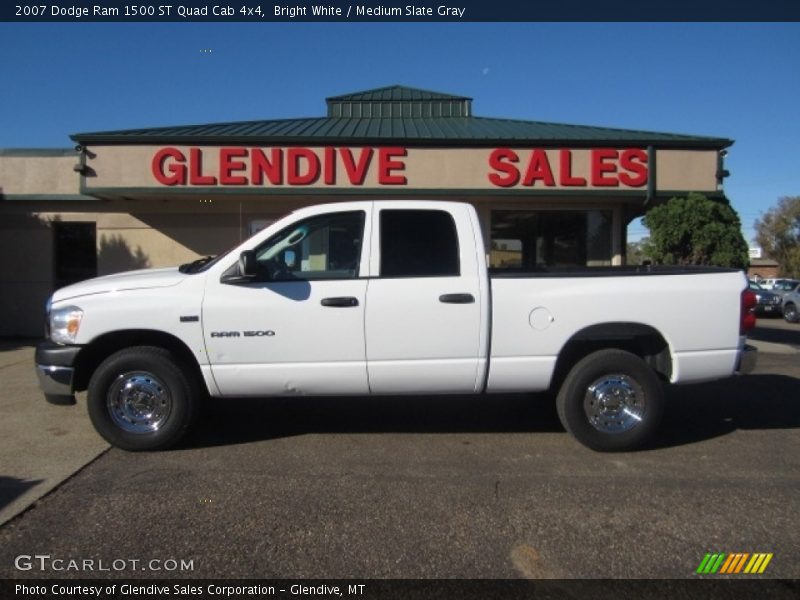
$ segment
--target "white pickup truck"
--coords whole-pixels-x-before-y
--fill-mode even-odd
[[[152,450],[174,445],[188,429],[203,397],[210,396],[465,394],[554,391],[560,421],[580,442],[596,450],[627,450],[642,445],[656,429],[664,407],[663,382],[684,383],[712,380],[751,370],[756,357],[744,335],[754,324],[754,298],[741,271],[718,269],[591,268],[520,273],[488,273],[487,256],[476,211],[468,204],[433,201],[365,201],[321,205],[298,210],[250,238],[233,251],[176,268],[145,270],[91,279],[56,291],[47,307],[47,340],[37,348],[36,359],[40,386],[51,403],[74,403],[74,391],[87,390],[88,411],[95,427],[111,444],[129,450]]]

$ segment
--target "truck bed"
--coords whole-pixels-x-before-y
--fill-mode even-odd
[[[598,337],[623,339],[636,335],[652,338],[665,347],[669,368],[664,369],[666,378],[673,383],[700,382],[730,375],[735,369],[739,347],[740,294],[747,284],[743,272],[733,269],[699,267],[585,267],[587,268],[492,273],[490,277],[492,310],[491,355],[487,391],[545,390],[549,387],[559,357],[570,342]],[[648,277],[647,285],[642,285],[641,277]]]

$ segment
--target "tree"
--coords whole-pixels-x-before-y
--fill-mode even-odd
[[[781,198],[776,206],[767,211],[762,218],[755,221],[756,239],[758,243],[768,256],[778,262],[781,275],[796,278],[800,277],[800,196]]]
[[[741,222],[737,214],[727,201],[712,200],[699,193],[691,193],[684,197],[672,198],[665,204],[651,208],[642,220],[650,231],[650,239],[644,251],[657,263],[684,265],[711,265],[741,268],[747,268],[749,262],[748,247],[741,232]]]
[[[629,265],[642,265],[645,261],[650,260],[649,254],[647,255],[645,250],[649,242],[649,238],[645,237],[638,241],[627,243],[626,262]]]

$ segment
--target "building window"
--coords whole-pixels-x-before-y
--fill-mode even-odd
[[[496,210],[491,212],[491,242],[490,267],[495,270],[514,270],[525,271],[556,267],[593,266],[607,266],[612,264],[612,211],[591,210],[587,211],[544,211]]]

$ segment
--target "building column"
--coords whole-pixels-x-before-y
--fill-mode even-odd
[[[612,265],[618,266],[623,264],[623,244],[627,243],[625,228],[621,215],[622,209],[619,205],[612,210]]]

